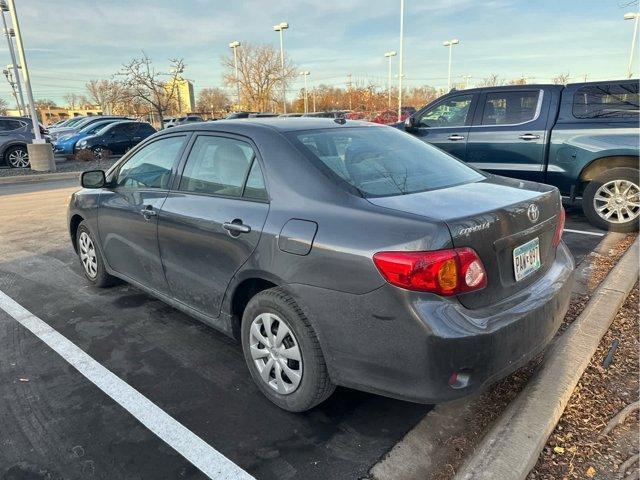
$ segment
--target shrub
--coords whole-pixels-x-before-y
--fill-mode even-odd
[[[92,151],[83,149],[76,152],[73,158],[77,161],[87,162],[96,160],[95,159],[95,158]]]

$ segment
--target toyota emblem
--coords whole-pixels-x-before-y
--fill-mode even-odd
[[[530,204],[527,210],[527,215],[529,219],[532,223],[536,223],[539,218],[539,210],[537,206],[534,204]]]

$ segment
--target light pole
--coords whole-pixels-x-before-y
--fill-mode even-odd
[[[18,103],[18,108],[21,112],[21,114],[27,115],[21,83],[18,68],[19,68],[15,53],[13,42],[11,38],[15,33],[13,29],[9,29],[7,25],[5,14],[9,9],[5,0],[0,0],[0,7],[3,25],[3,31],[7,39],[8,48],[10,53],[12,63],[13,75],[18,92],[20,101]]]
[[[311,74],[309,73],[311,72],[306,70],[299,73],[304,76],[304,114],[308,113],[308,96],[307,81],[307,77]]]
[[[448,93],[451,89],[451,80],[452,58],[452,49],[453,45],[455,45],[459,44],[459,40],[457,39],[451,39],[453,40],[448,40],[444,42],[443,41],[443,46],[448,47],[449,49],[448,72],[448,86],[447,91]]]
[[[235,77],[237,101],[237,109],[240,110],[240,88],[238,71],[237,48],[241,46],[241,43],[238,41],[234,41],[229,43],[229,47],[233,50],[234,57]]]
[[[401,118],[402,100],[402,90],[403,68],[403,47],[404,25],[404,0],[400,0],[400,37],[399,60],[398,89],[398,116],[397,118],[399,122]]]
[[[640,12],[632,12],[624,14],[624,20],[635,20],[634,31],[632,41],[630,54],[628,66],[628,78],[632,78],[633,71],[632,70],[634,55],[635,45],[637,40],[638,28],[640,16]]]
[[[385,57],[389,58],[388,59],[388,108],[390,111],[391,107],[391,89],[392,67],[392,57],[396,56],[398,52],[394,51],[390,51],[385,53]]]
[[[24,51],[14,0],[8,0],[8,4],[16,40],[16,45],[19,57],[28,100],[30,113],[35,137],[34,143],[46,143],[41,134],[34,102]]]
[[[473,76],[466,74],[468,75],[463,75],[462,78],[464,79],[465,83],[465,89],[468,89],[469,85],[469,81],[472,77]]]
[[[283,100],[283,113],[287,114],[286,101],[286,91],[285,68],[284,57],[283,36],[284,30],[289,29],[289,24],[286,22],[282,22],[273,27],[274,31],[279,32],[280,40],[280,54],[281,60],[282,78]]]
[[[16,89],[16,84],[13,78],[12,65],[7,65],[5,69],[3,69],[3,73],[12,90],[12,94],[16,102],[17,108],[21,115],[23,115],[23,111],[21,107]]]

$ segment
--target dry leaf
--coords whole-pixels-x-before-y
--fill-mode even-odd
[[[587,469],[587,471],[586,473],[589,478],[593,478],[595,476],[596,472],[595,468],[591,466]]]
[[[554,448],[554,452],[559,454],[563,454],[565,451],[566,450],[562,447],[557,446],[555,447]]]

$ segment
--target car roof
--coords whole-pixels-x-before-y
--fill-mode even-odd
[[[273,130],[281,132],[334,128],[359,127],[383,128],[384,125],[375,124],[367,122],[355,120],[347,120],[327,118],[301,117],[265,117],[263,118],[257,117],[255,118],[224,120],[219,120],[215,122],[205,122],[196,124],[174,127],[170,129],[171,132],[184,131],[225,131],[231,133],[248,133],[252,130],[258,129]]]

